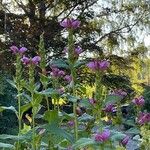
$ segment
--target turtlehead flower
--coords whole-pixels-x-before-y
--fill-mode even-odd
[[[21,54],[25,53],[27,50],[27,48],[25,47],[21,47],[18,52]]]
[[[89,103],[93,105],[96,104],[96,100],[92,98],[90,98],[89,101]]]
[[[75,54],[78,55],[82,53],[82,48],[79,46],[78,45],[75,49]]]
[[[24,55],[21,59],[21,61],[22,61],[24,65],[28,65],[30,62],[30,58],[29,58],[25,56]]]
[[[96,133],[94,136],[94,140],[97,142],[104,142],[108,140],[110,136],[110,131],[109,130],[105,130],[101,133]]]
[[[107,104],[104,109],[105,112],[115,112],[116,110],[115,106],[113,105],[115,104]]]
[[[69,122],[67,123],[69,127],[74,127],[75,123],[73,120],[69,120],[71,121],[67,121]]]
[[[121,144],[124,146],[126,146],[130,139],[130,137],[126,135],[121,141]]]
[[[10,51],[14,54],[18,53],[19,50],[17,46],[11,46],[10,49]]]
[[[41,59],[39,56],[36,56],[31,59],[31,58],[24,56],[21,58],[21,62],[22,61],[24,65],[35,64],[33,65],[38,65]]]
[[[78,20],[68,18],[66,19],[65,19],[61,22],[60,23],[61,26],[67,29],[75,29],[79,27],[81,22]]]
[[[145,102],[144,97],[142,96],[135,98],[131,101],[136,105],[139,106],[143,106]]]
[[[59,68],[54,67],[54,69],[52,66],[52,70],[50,74],[50,75],[55,78],[58,77],[62,77],[66,74],[65,73],[64,71],[59,69]]]
[[[26,52],[27,50],[27,48],[23,47],[20,48],[20,49],[16,46],[12,46],[11,45],[10,50],[13,54],[18,54],[16,53],[22,54]]]
[[[137,122],[138,124],[143,125],[150,122],[150,113],[144,113],[140,112],[139,117],[138,115]]]
[[[31,60],[34,65],[38,65],[41,60],[41,57],[40,56],[36,56],[31,59],[33,60]]]
[[[64,81],[65,79],[69,84],[72,80],[72,79],[71,75],[67,75],[64,77]]]
[[[96,60],[89,62],[87,65],[87,67],[91,69],[92,71],[101,70],[99,71],[104,71],[108,69],[110,65],[110,62],[106,60]]]

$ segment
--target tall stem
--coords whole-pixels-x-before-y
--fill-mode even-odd
[[[36,113],[34,102],[34,68],[35,70],[34,66],[30,65],[29,70],[29,82],[31,89],[30,93],[31,93],[32,107],[32,128],[33,132],[32,139],[32,146],[33,150],[34,150],[38,149],[36,147],[36,142],[35,137],[36,139],[35,126],[35,111]]]
[[[22,119],[21,114],[21,87],[20,82],[22,75],[22,70],[21,59],[20,61],[21,57],[20,55],[17,55],[16,64],[16,68],[15,83],[17,88],[17,92],[18,96],[17,95],[18,103],[18,136],[20,136],[21,132],[22,125],[21,124]],[[20,146],[20,141],[18,137],[18,145],[17,146],[18,150],[19,150]]]
[[[76,96],[76,91],[75,84],[76,80],[75,82],[76,78],[76,70],[74,66],[75,62],[74,57],[74,43],[73,34],[73,30],[71,29],[69,30],[68,43],[68,48],[69,46],[68,53],[68,59],[71,73],[72,81],[72,89],[73,93],[72,91],[73,96]],[[75,140],[79,139],[78,138],[78,123],[76,110],[77,106],[77,102],[74,102],[73,105],[74,121],[75,125],[74,128]]]

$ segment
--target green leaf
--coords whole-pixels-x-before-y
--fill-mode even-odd
[[[111,140],[114,141],[119,141],[125,137],[126,135],[120,132],[117,132],[111,136]]]
[[[15,85],[14,81],[13,81],[9,79],[5,80],[13,87],[17,89],[16,85]]]
[[[10,150],[15,149],[14,145],[9,144],[0,142],[0,148],[3,148],[12,149]]]
[[[64,61],[66,60],[60,59],[56,60],[53,60],[51,64],[57,66],[55,67],[62,68],[69,69],[69,65]]]
[[[76,101],[80,98],[70,95],[67,96],[68,101],[73,102],[73,103],[78,102]]]
[[[125,132],[128,134],[137,134],[135,135],[140,134],[140,130],[136,128],[131,128]]]
[[[47,122],[48,121],[49,124],[58,124],[59,121],[58,112],[57,110],[49,110],[51,111],[46,111],[44,114],[44,118]]]
[[[121,97],[116,95],[108,95],[105,100],[105,104],[111,103],[115,103],[121,100]]]
[[[95,144],[95,141],[93,139],[87,138],[80,138],[73,146],[74,149],[80,148],[84,148],[86,146]]]
[[[80,121],[84,121],[85,122],[86,121],[87,122],[94,119],[94,117],[88,114],[85,113],[77,119]]]
[[[0,112],[1,112],[5,110],[10,110],[16,113],[17,114],[18,113],[16,109],[14,108],[16,107],[10,106],[11,107],[0,106]]]
[[[21,116],[22,116],[24,112],[28,110],[28,109],[32,107],[32,104],[30,103],[28,103],[22,106],[21,107],[20,111],[21,109]]]
[[[49,124],[51,125],[48,124],[41,127],[46,129],[47,132],[48,130],[48,133],[53,134],[58,137],[62,137],[64,141],[65,138],[66,139],[70,142],[73,143],[74,141],[73,135],[67,132],[63,129],[59,128],[58,126],[54,124]]]
[[[91,104],[90,104],[88,99],[81,99],[79,103],[79,106],[89,108],[91,108]]]
[[[56,90],[53,89],[53,88],[49,88],[40,92],[36,92],[39,94],[43,95],[47,95],[48,97],[48,95],[57,94]]]

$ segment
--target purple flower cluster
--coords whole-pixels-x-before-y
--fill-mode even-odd
[[[72,80],[72,79],[71,75],[65,75],[64,78],[64,80],[68,82],[69,84]]]
[[[144,97],[142,96],[138,97],[137,97],[132,100],[133,103],[138,106],[143,106],[145,102]]]
[[[32,64],[36,66],[37,65],[38,65],[41,60],[41,57],[40,56],[36,56],[32,58],[31,58],[24,56],[21,58],[21,60],[25,66],[26,65]]]
[[[121,141],[120,143],[124,146],[126,146],[130,139],[130,137],[126,135]]]
[[[115,89],[114,91],[113,89],[113,93],[112,91],[110,95],[121,96],[119,97],[123,98],[128,95],[127,94],[127,93],[121,89]]]
[[[140,112],[139,117],[138,115],[137,123],[141,125],[143,125],[150,122],[150,113],[144,113]]]
[[[110,136],[110,131],[109,130],[105,130],[101,133],[96,133],[94,136],[94,140],[97,142],[104,142],[108,140]]]
[[[65,73],[64,71],[59,69],[60,68],[53,67],[51,68],[52,70],[50,74],[51,76],[56,78],[58,77],[62,77],[66,74]]]
[[[59,68],[53,66],[52,68],[51,66],[52,71],[50,73],[51,76],[55,78],[62,78],[69,83],[73,80],[72,79],[71,75],[66,75],[64,71],[59,69]]]
[[[104,111],[108,113],[113,112],[117,111],[116,110],[115,105],[110,103],[111,104],[107,104],[104,109]]]
[[[93,71],[97,71],[98,70],[103,71],[108,69],[110,65],[110,62],[106,60],[94,60],[90,62],[87,64],[87,67],[91,69]]]
[[[12,46],[11,45],[10,50],[13,54],[18,54],[16,53],[22,54],[26,52],[27,50],[27,48],[25,47],[21,47],[20,49],[16,46]]]
[[[72,18],[70,18],[72,19],[69,18],[65,19],[61,22],[60,23],[61,26],[67,29],[75,29],[79,27],[81,22],[78,20],[76,20]]]

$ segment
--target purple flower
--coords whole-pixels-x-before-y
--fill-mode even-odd
[[[103,60],[99,62],[99,69],[103,71],[108,69],[110,65],[110,62],[106,60]]]
[[[100,71],[104,71],[108,69],[110,65],[109,61],[105,60],[94,60],[90,62],[86,65],[93,71],[100,70]]]
[[[89,101],[89,103],[93,105],[96,104],[96,100],[92,98],[90,98]]]
[[[65,75],[65,72],[62,70],[61,70],[58,72],[58,76],[61,77]]]
[[[80,25],[80,21],[78,20],[72,19],[66,18],[68,19],[65,19],[61,22],[60,23],[61,26],[67,29],[71,29],[69,28],[75,29],[79,27]]]
[[[38,65],[41,60],[41,57],[40,56],[36,56],[31,59],[33,60],[31,60],[34,65]]]
[[[75,54],[79,55],[80,54],[82,53],[82,48],[79,46],[78,45],[75,49]]]
[[[110,136],[110,131],[109,130],[105,130],[101,133],[96,133],[94,136],[94,140],[97,142],[104,142],[108,140]]]
[[[92,61],[87,64],[87,65],[91,70],[95,71],[97,68],[98,70],[96,61]]]
[[[74,127],[75,123],[73,120],[69,120],[71,121],[67,121],[69,122],[67,123],[69,127]]]
[[[72,79],[71,75],[67,75],[64,77],[64,81],[65,79],[69,84],[72,80]]]
[[[115,106],[113,105],[115,104],[107,104],[104,109],[105,112],[115,112],[116,110]]]
[[[22,61],[24,65],[28,65],[30,62],[30,58],[29,58],[25,56],[24,55],[21,59],[21,61]]]
[[[131,101],[136,105],[139,106],[143,106],[145,102],[144,97],[142,96],[135,98]]]
[[[21,54],[22,54],[27,51],[27,48],[25,47],[21,47],[18,52]]]
[[[139,117],[138,115],[137,123],[141,125],[143,125],[150,122],[150,113],[144,113],[140,112]]]
[[[124,146],[126,146],[130,138],[130,137],[126,135],[121,141],[121,144]]]
[[[10,51],[14,54],[18,53],[19,50],[18,47],[14,46],[11,46],[10,49]]]

